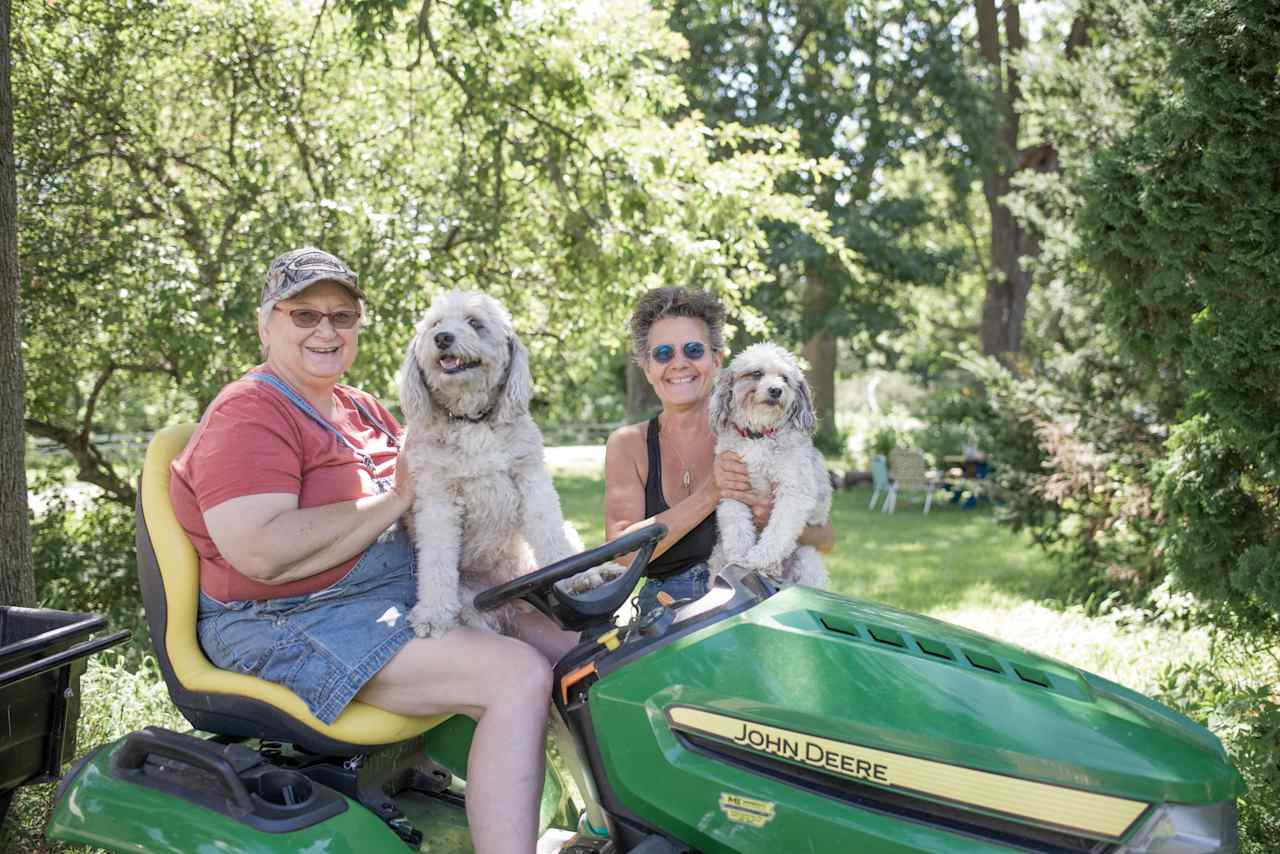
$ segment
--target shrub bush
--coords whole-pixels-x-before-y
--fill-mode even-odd
[[[963,362],[974,373],[975,386],[935,399],[932,418],[967,425],[988,455],[999,504],[996,518],[1018,530],[1028,530],[1034,541],[1057,558],[1064,571],[1050,595],[1067,602],[1084,604],[1092,614],[1115,602],[1137,603],[1164,576],[1161,556],[1154,546],[1161,524],[1152,501],[1151,469],[1162,450],[1162,428],[1126,383],[1117,379],[1125,368],[1094,351],[1091,358],[1017,374],[995,360],[969,355]]]
[[[900,443],[897,430],[891,426],[885,425],[874,430],[868,438],[866,449],[871,456],[882,456],[887,457]]]
[[[134,512],[115,502],[105,500],[88,502],[83,507],[70,500],[66,491],[44,489],[42,493],[50,496],[32,526],[33,558],[41,606],[64,610],[93,612],[105,616],[111,629],[132,629],[133,637],[122,653],[127,662],[135,666],[151,647],[137,580]]]
[[[1184,403],[1174,419],[1169,458],[1156,473],[1158,507],[1166,520],[1159,545],[1181,583],[1238,614],[1254,630],[1276,633],[1280,614],[1280,450],[1280,291],[1274,286],[1280,263],[1280,181],[1280,21],[1274,0],[1168,0],[1161,4],[1153,37],[1170,45],[1169,74],[1176,96],[1150,97],[1134,130],[1098,152],[1094,176],[1084,185],[1083,244],[1107,276],[1098,286],[1103,318],[1133,363],[1151,382],[1175,389]]]
[[[921,420],[898,407],[888,411],[875,413],[862,412],[846,415],[842,420],[846,437],[845,456],[849,464],[865,470],[869,468],[871,459],[877,454],[886,456],[894,447],[910,447],[914,445],[916,433],[925,426]]]
[[[1247,633],[1222,628],[1213,633],[1213,651],[1209,661],[1169,665],[1160,671],[1153,697],[1216,732],[1245,780],[1248,790],[1239,801],[1241,842],[1243,854],[1270,854],[1280,836],[1280,706],[1273,691],[1276,679],[1280,677],[1280,664],[1269,644],[1261,644]]]

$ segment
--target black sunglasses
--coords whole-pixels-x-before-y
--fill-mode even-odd
[[[706,345],[700,341],[694,340],[683,343],[681,349],[685,357],[691,361],[699,361],[706,353]],[[669,344],[662,344],[653,348],[651,355],[652,359],[661,364],[667,364],[675,358],[675,348]]]
[[[328,318],[334,329],[348,330],[354,327],[361,317],[361,312],[357,310],[344,309],[329,313],[311,309],[297,309],[287,310],[276,305],[276,309],[288,313],[295,326],[299,328],[308,329],[317,327],[323,319]]]

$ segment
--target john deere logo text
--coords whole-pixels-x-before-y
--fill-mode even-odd
[[[1074,830],[1112,840],[1120,839],[1149,806],[1143,802],[940,762],[770,726],[705,709],[673,704],[665,710],[672,729],[710,736],[761,754],[765,754],[845,778],[891,787],[900,793],[924,796],[963,807],[998,813],[1052,828]],[[760,818],[748,805],[726,800],[722,805],[731,821],[746,823]]]
[[[760,751],[852,777],[869,780],[886,785],[890,783],[886,765],[870,761],[844,749],[842,745],[828,741],[820,743],[800,734],[763,727],[741,720],[739,731],[730,735],[733,742]]]

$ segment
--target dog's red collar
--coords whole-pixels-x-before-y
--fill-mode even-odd
[[[744,438],[754,439],[767,438],[774,436],[777,430],[773,428],[761,432],[751,431],[736,425],[735,426],[736,431]]]

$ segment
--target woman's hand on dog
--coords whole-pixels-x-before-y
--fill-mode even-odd
[[[736,453],[730,451],[721,453],[716,456],[713,471],[713,478],[719,492],[720,499],[730,499],[739,501],[751,509],[757,529],[762,529],[767,525],[772,509],[772,496],[763,496],[753,491],[750,480],[747,465]]]
[[[735,452],[724,452],[716,455],[713,470],[713,478],[720,494],[719,498],[731,498],[739,501],[751,494],[751,486],[748,469],[745,463]]]
[[[392,491],[403,505],[401,520],[411,538],[416,535],[412,516],[410,512],[414,499],[414,480],[408,460],[401,456],[397,461],[392,487]]]

